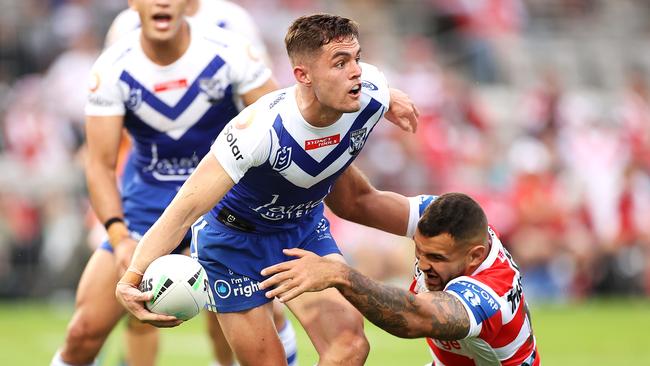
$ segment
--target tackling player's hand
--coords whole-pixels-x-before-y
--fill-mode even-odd
[[[132,257],[138,242],[131,238],[132,237],[128,237],[121,240],[118,245],[114,246],[114,252],[116,263],[118,268],[118,272],[119,276],[123,276],[126,270],[130,264]]]
[[[388,111],[385,113],[384,117],[389,121],[405,131],[415,133],[417,128],[419,112],[413,102],[406,93],[398,89],[393,88],[389,88],[390,92],[390,103]]]
[[[274,287],[272,290],[266,292],[265,296],[268,298],[278,297],[279,301],[283,303],[289,301],[305,292],[317,292],[332,286],[336,283],[337,268],[340,263],[332,260],[321,257],[309,251],[295,248],[282,250],[285,255],[297,257],[299,259],[283,262],[263,269],[261,273],[264,276],[272,276],[260,284],[260,289],[266,289]]]
[[[115,294],[117,299],[124,307],[128,311],[139,320],[157,327],[174,327],[180,325],[183,321],[173,316],[152,313],[144,307],[144,303],[152,299],[153,295],[151,292],[141,292],[133,283],[133,279],[128,277],[133,275],[132,272],[127,272],[118,283],[116,287]]]

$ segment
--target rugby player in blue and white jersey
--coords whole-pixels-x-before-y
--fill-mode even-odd
[[[225,124],[239,112],[241,106],[249,105],[268,92],[276,89],[271,73],[244,38],[215,26],[186,21],[183,16],[188,0],[133,0],[129,2],[138,13],[142,24],[140,29],[126,35],[101,55],[93,68],[91,88],[86,108],[88,149],[87,177],[92,205],[98,218],[106,225],[109,238],[92,256],[85,269],[78,288],[75,312],[69,325],[64,345],[52,361],[52,365],[84,365],[93,363],[107,336],[124,313],[112,290],[119,277],[116,261],[128,263],[137,241],[157,219],[185,180],[195,168]],[[134,148],[126,165],[120,192],[116,183],[116,162],[122,127],[127,129],[133,140]],[[155,352],[140,353],[151,359],[129,359],[130,364],[154,364]],[[189,235],[179,240],[189,244]]]
[[[290,27],[285,40],[297,85],[265,96],[242,112],[225,127],[212,148],[180,190],[168,208],[141,240],[129,268],[117,285],[116,295],[129,311],[141,320],[159,326],[177,326],[181,321],[173,317],[148,312],[143,305],[152,295],[138,291],[141,274],[154,259],[173,250],[192,225],[194,254],[206,269],[212,286],[213,305],[226,336],[242,365],[280,365],[286,362],[271,317],[271,304],[259,287],[261,268],[286,260],[281,249],[299,247],[339,261],[345,261],[330,233],[328,221],[323,217],[323,202],[339,176],[338,186],[346,186],[358,172],[350,165],[361,150],[371,131],[384,114],[394,113],[388,85],[382,74],[373,65],[361,64],[357,24],[346,18],[324,14],[300,17]],[[307,331],[319,354],[321,364],[363,364],[369,351],[361,316],[336,290],[331,289],[318,293],[311,293],[286,303]],[[390,220],[391,212],[386,212],[381,219],[365,224],[382,227]],[[338,210],[347,202],[327,201]]]
[[[198,23],[221,27],[245,37],[264,60],[269,61],[265,45],[253,20],[246,10],[239,5],[230,1],[222,0],[187,0],[185,11],[186,18],[194,23]],[[140,359],[146,364],[146,360],[153,359],[156,353],[158,334],[155,328],[140,322],[129,316],[125,333],[126,341],[126,357],[131,363],[140,364]],[[113,44],[141,26],[140,16],[134,8],[127,8],[118,14],[111,25],[107,33],[105,43],[107,47]],[[212,341],[213,351],[216,361],[213,366],[229,366],[235,362],[234,356],[221,330],[217,320],[212,314],[206,314],[208,321],[208,330]],[[284,313],[284,306],[277,303],[274,307],[274,318],[289,359],[295,359],[297,355],[295,334]]]

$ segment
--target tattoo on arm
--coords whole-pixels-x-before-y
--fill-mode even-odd
[[[439,291],[415,295],[407,291],[378,283],[350,268],[346,274],[347,284],[338,287],[339,291],[368,319],[377,326],[396,336],[406,338],[429,337],[442,340],[456,340],[464,338],[468,334],[470,327],[469,316],[459,300],[452,295]]]

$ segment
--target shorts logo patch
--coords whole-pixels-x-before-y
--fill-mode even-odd
[[[259,282],[253,280],[246,276],[239,277],[234,277],[227,280],[216,280],[213,287],[218,297],[224,299],[231,297],[239,297],[241,296],[249,298],[255,293],[259,291]]]
[[[230,296],[231,290],[231,288],[227,281],[221,280],[216,280],[214,284],[214,288],[216,293],[218,297],[224,299]]]

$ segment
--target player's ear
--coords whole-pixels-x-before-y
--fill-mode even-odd
[[[468,257],[468,265],[471,267],[480,265],[483,261],[487,253],[488,247],[484,245],[474,245],[469,251],[467,255]]]
[[[295,76],[296,81],[306,86],[310,87],[311,85],[311,79],[307,69],[304,65],[297,65],[293,67],[294,78]]]

